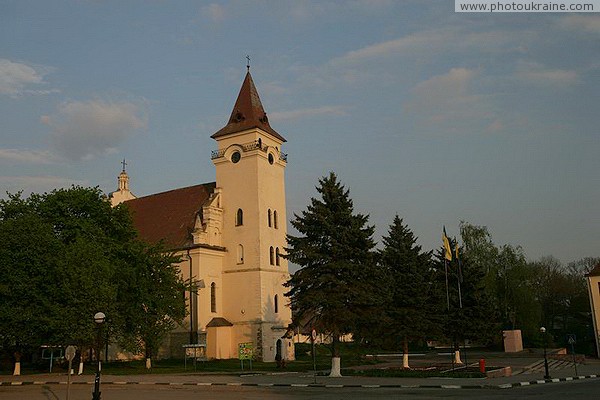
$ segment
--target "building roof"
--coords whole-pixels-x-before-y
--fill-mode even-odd
[[[277,133],[270,125],[265,111],[262,105],[256,88],[249,71],[248,71],[241,88],[227,125],[211,136],[211,138],[216,139],[220,137],[250,129],[259,128],[283,142],[287,140]]]
[[[214,317],[206,326],[207,328],[212,327],[222,327],[233,326],[233,324],[224,318],[220,317]]]
[[[600,263],[599,263],[585,276],[600,276]]]
[[[151,243],[157,243],[162,240],[169,247],[174,249],[184,247],[193,243],[191,233],[198,215],[202,216],[202,206],[216,187],[216,183],[212,182],[178,189],[129,200],[124,203],[130,210],[134,224],[142,240]]]

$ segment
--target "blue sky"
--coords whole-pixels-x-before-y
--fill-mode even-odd
[[[600,14],[457,14],[452,0],[432,1],[353,0],[345,1],[50,1],[0,1],[0,192],[41,192],[74,184],[98,186],[106,192],[115,191],[122,158],[127,159],[132,191],[139,196],[215,180],[210,153],[217,145],[209,136],[225,124],[243,80],[247,53],[251,58],[251,71],[272,126],[286,138],[288,216],[305,209],[319,178],[334,170],[349,189],[357,211],[370,214],[370,222],[377,226],[377,239],[386,232],[396,213],[405,220],[425,249],[439,248],[442,225],[454,237],[461,220],[488,227],[496,244],[521,245],[530,259],[552,254],[565,262],[588,256],[599,256],[600,208]]]

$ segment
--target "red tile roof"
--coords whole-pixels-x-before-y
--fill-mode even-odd
[[[202,206],[216,187],[216,183],[212,182],[173,190],[127,201],[123,203],[129,208],[132,215],[133,221],[141,239],[150,243],[157,243],[162,240],[168,247],[173,249],[187,246],[192,244],[192,238],[191,233],[194,227],[197,214],[202,215]]]
[[[270,126],[268,119],[261,102],[256,87],[248,70],[227,125],[211,136],[214,139],[230,134],[235,133],[254,128],[260,128],[283,142],[287,141]]]

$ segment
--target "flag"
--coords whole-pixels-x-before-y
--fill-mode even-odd
[[[452,251],[450,245],[449,240],[446,234],[445,227],[445,225],[443,229],[443,234],[442,238],[444,247],[444,256],[446,260],[451,261],[452,261]]]

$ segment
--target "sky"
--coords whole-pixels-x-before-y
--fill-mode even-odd
[[[114,1],[88,0],[56,1],[0,0],[0,199],[21,190],[26,195],[74,185],[97,186],[107,193],[116,190],[122,159],[126,159],[132,193],[140,196],[216,180],[210,156],[217,143],[209,137],[226,124],[246,72],[246,55],[250,56],[251,72],[272,127],[288,140],[282,150],[287,154],[286,187],[288,219],[307,208],[319,179],[333,170],[349,191],[357,212],[369,214],[369,223],[377,227],[375,238],[379,243],[397,213],[426,250],[440,247],[443,225],[449,236],[459,236],[460,221],[487,227],[497,245],[521,246],[530,260],[551,254],[564,262],[600,255],[600,13],[455,14],[453,0],[405,1],[381,0],[313,1],[174,1],[144,0]]]

